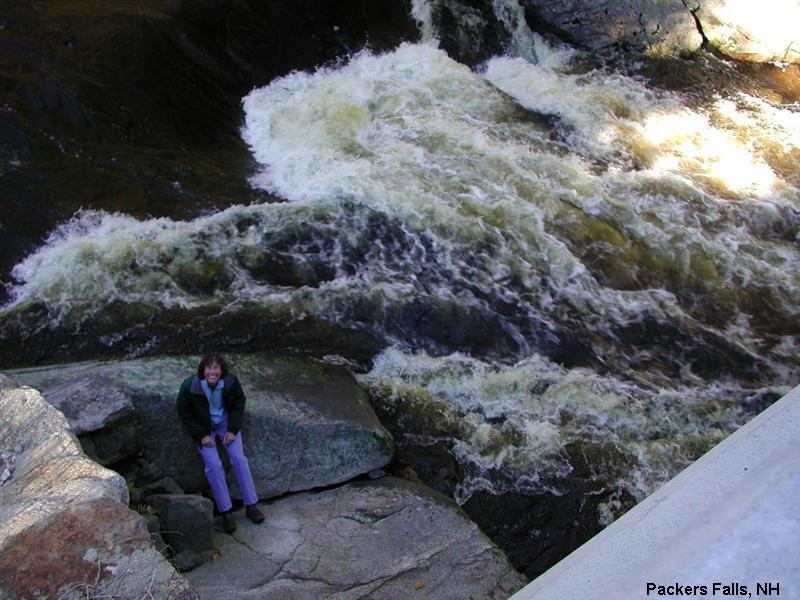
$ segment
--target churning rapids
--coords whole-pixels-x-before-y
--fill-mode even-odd
[[[243,136],[262,168],[250,181],[286,202],[234,206],[190,221],[144,220],[98,211],[82,211],[54,231],[44,245],[14,268],[13,298],[0,320],[34,301],[46,308],[47,328],[80,332],[116,301],[174,313],[205,308],[216,314],[269,315],[290,322],[311,317],[341,330],[370,332],[383,347],[360,378],[368,386],[396,394],[429,395],[453,404],[467,415],[455,452],[466,467],[455,496],[462,503],[477,491],[532,493],[570,473],[564,446],[575,441],[609,450],[609,460],[596,462],[597,475],[638,500],[749,418],[761,406],[797,382],[800,329],[800,114],[742,95],[692,109],[678,97],[617,74],[578,66],[576,52],[552,47],[529,33],[536,43],[490,60],[475,71],[454,61],[432,43],[404,44],[383,55],[360,52],[344,64],[285,76],[245,96]],[[619,499],[612,495],[602,511],[605,523],[615,518]]]

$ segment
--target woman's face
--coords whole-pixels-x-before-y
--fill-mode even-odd
[[[216,362],[212,362],[204,367],[204,376],[207,382],[211,385],[215,385],[219,380],[221,376],[222,372],[220,365]]]

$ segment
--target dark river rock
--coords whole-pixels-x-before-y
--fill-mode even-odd
[[[113,302],[106,307],[95,321],[74,330],[50,325],[46,308],[34,303],[8,314],[0,327],[1,350],[0,363],[8,365],[27,366],[96,358],[149,355],[155,353],[188,353],[221,350],[251,351],[280,349],[288,353],[303,354],[321,357],[327,354],[340,354],[364,366],[384,344],[373,332],[338,326],[313,317],[291,320],[286,314],[268,306],[248,306],[237,312],[224,312],[220,306],[200,307],[190,310],[158,310],[147,304]]]

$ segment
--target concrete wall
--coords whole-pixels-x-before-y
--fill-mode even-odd
[[[800,598],[800,385],[749,422],[595,537],[515,594],[511,600],[549,600],[677,598],[683,597],[734,598]]]

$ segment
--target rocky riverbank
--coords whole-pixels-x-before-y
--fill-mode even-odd
[[[289,492],[336,484],[381,467],[392,459],[393,440],[372,412],[364,392],[346,369],[316,361],[264,354],[230,355],[248,395],[246,422],[242,430],[258,494],[266,498]],[[66,414],[90,456],[104,465],[115,465],[138,458],[153,466],[148,470],[169,475],[185,492],[199,492],[206,486],[200,459],[175,415],[175,395],[182,379],[195,371],[199,357],[159,357],[126,361],[90,362],[9,372],[17,381],[35,388]]]
[[[380,476],[393,455],[393,441],[372,412],[362,389],[345,368],[314,361],[258,354],[231,357],[248,393],[247,417],[243,434],[258,491],[268,517],[261,527],[241,522],[233,536],[216,531],[212,501],[206,498],[200,461],[173,414],[176,385],[197,361],[197,357],[165,357],[130,361],[85,363],[15,371],[2,379],[3,454],[9,473],[2,485],[2,520],[0,580],[22,598],[39,588],[49,598],[82,586],[137,599],[150,592],[155,598],[212,597],[225,590],[226,597],[353,597],[393,598],[424,588],[438,598],[505,598],[525,584],[526,578],[515,571],[504,554],[451,500],[420,483]],[[49,560],[65,562],[56,570],[25,554],[44,544],[49,548]],[[74,432],[90,456],[119,470],[117,474],[84,456]],[[160,549],[189,579],[182,578],[155,550]],[[151,581],[130,574],[153,573]]]
[[[250,598],[368,598],[392,600],[420,593],[427,597],[458,600],[467,598],[504,600],[525,584],[525,578],[512,569],[503,553],[448,499],[423,485],[389,476],[374,482],[358,482],[315,493],[306,492],[282,497],[266,505],[267,520],[263,526],[255,526],[240,517],[239,527],[233,536],[215,532],[214,544],[221,557],[186,574],[188,580],[203,597]]]

